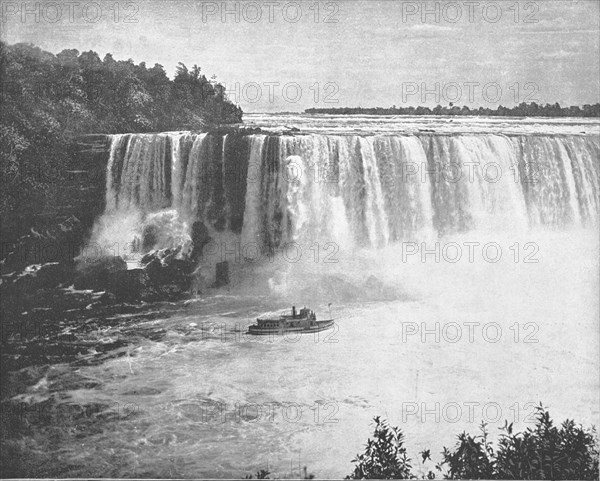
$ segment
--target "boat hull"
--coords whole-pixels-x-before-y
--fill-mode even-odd
[[[329,329],[334,326],[334,319],[317,321],[315,326],[283,326],[264,328],[254,325],[249,326],[247,333],[251,335],[284,335],[288,333],[295,333],[308,334],[318,332]]]

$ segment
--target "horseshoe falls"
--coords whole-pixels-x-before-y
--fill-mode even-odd
[[[436,134],[412,135],[283,135],[197,134],[183,133],[113,135],[107,170],[106,214],[137,211],[146,216],[169,210],[188,226],[197,221],[202,221],[213,235],[230,234],[243,244],[252,243],[262,246],[281,246],[291,242],[330,241],[354,248],[381,248],[399,242],[471,232],[521,232],[528,229],[570,229],[597,225],[598,213],[600,143],[597,136],[566,135]]]

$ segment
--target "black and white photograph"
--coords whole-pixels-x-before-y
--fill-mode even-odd
[[[600,2],[596,0],[25,0],[0,0],[0,479],[472,479],[599,480],[600,453]]]

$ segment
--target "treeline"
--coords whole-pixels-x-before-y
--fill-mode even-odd
[[[582,107],[577,106],[561,107],[559,103],[542,105],[534,103],[523,103],[511,108],[499,106],[495,109],[481,107],[472,110],[467,106],[460,107],[451,105],[447,106],[438,105],[432,109],[428,107],[398,107],[384,108],[380,107],[372,108],[313,108],[305,110],[305,114],[367,115],[411,115],[436,116],[440,115],[455,116],[480,116],[503,117],[600,117],[600,102],[592,105],[587,104]]]
[[[211,123],[232,123],[241,121],[242,110],[226,99],[224,87],[213,79],[208,80],[196,64],[190,69],[180,62],[173,80],[169,79],[163,67],[157,64],[150,68],[143,62],[137,65],[131,60],[117,61],[108,53],[102,59],[94,51],[80,52],[71,48],[55,55],[28,44],[8,45],[1,43],[0,50],[3,83],[1,120],[3,126],[11,125],[23,132],[30,128],[54,129],[52,133],[116,133],[179,130],[198,130]]]
[[[180,62],[173,80],[169,79],[163,67],[157,64],[149,68],[143,62],[136,65],[132,60],[118,61],[107,53],[102,60],[93,50],[81,53],[74,49],[64,50],[56,55],[29,44],[8,45],[0,41],[1,108],[0,113],[0,173],[2,180],[0,199],[0,219],[2,223],[2,234],[15,234],[15,230],[32,227],[32,219],[47,207],[59,204],[56,186],[61,184],[61,177],[73,163],[74,139],[83,134],[167,131],[172,130],[200,130],[214,124],[241,122],[242,110],[227,99],[224,87],[212,78],[208,80],[197,65],[190,69]],[[40,178],[39,172],[52,172],[52,183]]]

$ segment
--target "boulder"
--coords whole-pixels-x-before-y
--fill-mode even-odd
[[[229,261],[224,261],[216,264],[216,280],[214,286],[215,288],[219,288],[228,285],[230,281],[229,276]]]
[[[145,226],[142,234],[141,247],[142,251],[145,252],[151,249],[156,245],[158,234],[158,230],[156,226],[151,224]]]
[[[152,288],[148,273],[143,269],[139,268],[122,271],[117,271],[110,274],[107,290],[112,293],[118,302],[131,302],[154,297],[155,292]]]
[[[76,270],[74,283],[75,289],[109,290],[111,280],[113,280],[116,272],[127,271],[127,264],[120,256],[104,256],[91,259],[84,259],[76,264]]]
[[[149,282],[145,290],[148,296],[153,299],[157,299],[162,297],[172,299],[188,294],[191,288],[193,279],[193,273],[196,267],[196,262],[189,258],[181,256],[179,247],[175,249],[165,249],[152,251],[144,256],[141,261]]]

